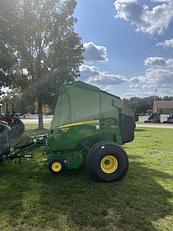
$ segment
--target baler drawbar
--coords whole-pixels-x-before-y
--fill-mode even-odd
[[[47,142],[47,135],[38,135],[40,136],[33,137],[29,137],[21,144],[16,144],[13,146],[7,146],[1,150],[0,151],[0,160],[1,162],[5,160],[15,160],[15,161],[19,160],[19,161],[23,158],[32,157],[32,154],[27,154],[29,153],[36,149],[40,148],[41,146],[45,146]]]

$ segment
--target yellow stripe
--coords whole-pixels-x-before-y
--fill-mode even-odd
[[[61,128],[59,129],[73,126],[85,125],[90,124],[88,125],[92,124],[96,124],[100,121],[98,120],[89,120],[91,121],[86,121],[74,122],[59,126],[58,128]]]

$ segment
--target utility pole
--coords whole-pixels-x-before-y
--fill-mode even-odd
[[[155,103],[156,99],[157,87],[154,91],[154,97],[153,108],[153,112],[157,112],[155,109]]]

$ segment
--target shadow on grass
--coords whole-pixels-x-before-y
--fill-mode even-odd
[[[84,230],[88,231],[95,230],[102,231],[125,230],[131,231],[136,230],[157,231],[153,223],[173,213],[173,209],[169,201],[172,197],[172,193],[166,190],[158,183],[156,179],[167,180],[171,178],[170,175],[145,167],[135,161],[131,162],[129,171],[126,177],[121,182],[105,183],[97,183],[90,180],[83,169],[75,171],[69,171],[57,177],[50,175],[47,171],[45,162],[33,161],[23,163],[19,165],[7,164],[0,167],[0,223],[3,224],[1,218],[6,217],[9,228],[16,227],[16,230],[22,230],[22,228],[37,230],[67,230]],[[6,227],[4,222],[4,226],[2,230],[5,230]]]
[[[145,132],[147,130],[142,128],[141,128],[137,128],[136,127],[135,132]]]

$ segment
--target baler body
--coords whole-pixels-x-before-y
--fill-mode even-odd
[[[48,161],[52,161],[54,159],[62,161],[66,169],[76,169],[82,165],[89,150],[94,144],[100,141],[112,141],[120,145],[132,141],[134,138],[134,132],[135,126],[134,113],[131,109],[124,105],[119,97],[110,94],[95,87],[77,80],[76,82],[64,85],[61,90],[59,95],[54,114],[48,139],[47,149]]]

